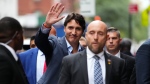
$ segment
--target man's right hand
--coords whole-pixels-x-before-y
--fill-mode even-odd
[[[59,17],[59,16],[62,12],[64,10],[64,6],[60,3],[57,3],[52,6],[47,14],[46,19],[44,23],[44,26],[46,26],[46,28],[51,28],[52,24],[53,24],[59,21],[65,17],[63,16]]]

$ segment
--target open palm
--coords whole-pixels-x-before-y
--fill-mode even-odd
[[[47,25],[45,26],[51,27],[52,25],[53,24],[59,21],[65,17],[63,16],[59,17],[59,16],[62,12],[64,10],[64,6],[60,3],[58,3],[52,6],[47,14],[45,24]]]

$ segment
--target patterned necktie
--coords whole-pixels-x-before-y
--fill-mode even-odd
[[[99,57],[95,55],[94,58],[95,58],[94,69],[94,84],[103,84],[103,80],[102,73],[101,64],[100,66],[99,60],[100,58]]]

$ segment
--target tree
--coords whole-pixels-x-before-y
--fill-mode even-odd
[[[96,15],[99,15],[101,17],[102,21],[106,22],[108,26],[112,26],[119,29],[121,31],[121,35],[122,37],[126,37],[126,39],[129,35],[129,14],[128,10],[129,4],[129,0],[96,0]],[[132,15],[132,27],[133,33],[132,31],[132,36],[134,40],[139,41],[148,37],[147,36],[146,30],[144,30],[141,24],[141,22],[140,13],[139,13],[137,14]],[[141,31],[142,35],[140,33]]]

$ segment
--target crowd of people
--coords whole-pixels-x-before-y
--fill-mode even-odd
[[[147,40],[138,50],[135,57],[130,53],[131,45],[131,41],[122,39],[120,32],[117,28],[113,27],[107,27],[106,23],[100,20],[95,20],[90,23],[86,29],[86,22],[82,14],[76,13],[70,13],[66,18],[64,24],[64,29],[65,35],[62,37],[57,37],[56,33],[57,33],[53,25],[54,24],[64,18],[64,16],[60,16],[63,11],[65,7],[60,3],[55,3],[50,9],[47,14],[45,22],[42,25],[35,36],[31,37],[30,45],[30,49],[16,54],[16,51],[22,49],[23,43],[23,31],[22,27],[19,22],[15,19],[11,17],[5,17],[0,20],[0,66],[0,84],[150,84],[150,66],[149,62],[150,58],[149,56],[150,54],[148,50],[150,49],[150,40]],[[85,31],[85,37],[82,35]]]

